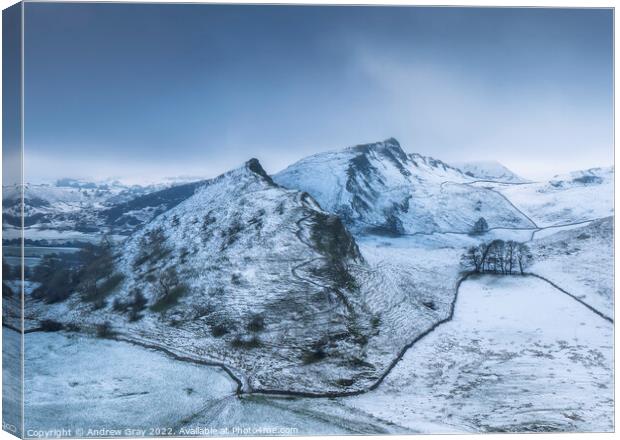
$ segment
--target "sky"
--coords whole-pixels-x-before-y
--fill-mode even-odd
[[[232,5],[25,3],[25,66],[24,89],[26,180],[35,181],[64,177],[150,181],[175,176],[213,177],[253,157],[257,157],[270,174],[309,154],[396,137],[406,152],[416,152],[450,162],[497,160],[525,177],[536,178],[613,163],[612,10],[598,9],[252,6]]]

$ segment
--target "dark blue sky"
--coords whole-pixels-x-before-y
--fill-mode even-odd
[[[25,138],[28,181],[67,175],[76,177],[149,179],[178,175],[215,175],[252,157],[259,158],[270,173],[307,154],[395,136],[404,148],[449,161],[496,159],[524,175],[535,176],[612,163],[612,34],[613,18],[611,10],[342,7],[26,3],[25,16]]]

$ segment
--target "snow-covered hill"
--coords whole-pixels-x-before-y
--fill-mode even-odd
[[[417,154],[406,154],[396,140],[392,138],[382,142],[356,146],[337,151],[317,154],[301,160],[275,175],[274,180],[285,187],[299,189],[312,195],[324,209],[338,214],[354,231],[391,234],[395,235],[440,232],[470,232],[479,218],[484,218],[490,228],[505,227],[527,228],[534,225],[506,199],[496,192],[468,185],[472,178],[459,170],[439,160]]]
[[[471,161],[473,162],[455,163],[454,166],[461,170],[465,175],[478,180],[483,180],[512,183],[525,183],[527,180],[519,176],[497,161]]]
[[[192,196],[156,218],[129,238],[123,246],[113,277],[123,280],[94,307],[75,293],[67,303],[56,306],[31,305],[28,310],[42,309],[47,316],[87,326],[107,321],[125,336],[223,363],[238,372],[252,388],[273,388],[321,391],[362,387],[379,374],[382,363],[376,365],[365,362],[368,340],[376,331],[375,317],[366,307],[360,278],[368,269],[354,240],[337,217],[323,211],[311,197],[298,191],[283,189],[275,184],[255,159],[241,167],[209,181]],[[146,299],[138,313],[130,317],[128,313],[136,303],[136,294]]]
[[[365,312],[355,273],[363,261],[356,244],[337,217],[324,213],[310,197],[297,191],[287,191],[275,185],[256,160],[250,160],[245,166],[227,173],[209,183],[192,197],[157,218],[126,243],[121,265],[126,276],[125,293],[140,288],[146,295],[152,308],[160,309],[161,295],[159,280],[151,280],[149,274],[176,270],[186,292],[178,300],[183,306],[172,307],[163,313],[165,322],[184,322],[183,330],[191,332],[213,352],[218,352],[227,363],[242,368],[256,386],[270,381],[278,369],[290,380],[297,376],[300,387],[334,388],[340,378],[358,374],[367,374],[372,368],[352,365],[354,359],[364,357],[365,342],[371,331],[370,316]],[[158,238],[161,255],[153,255],[150,247]],[[162,326],[156,313],[157,329]],[[322,360],[318,368],[313,362]]]
[[[613,285],[613,217],[608,217],[603,219],[594,221],[589,224],[558,232],[533,241],[531,245],[535,258],[531,271],[548,279],[581,299],[607,316],[613,317],[614,292]]]
[[[546,182],[539,182],[520,185],[493,185],[493,189],[500,192],[536,222],[540,227],[561,225],[603,218],[613,215],[613,189],[614,167],[605,167],[573,172],[565,175],[558,175]],[[482,184],[486,186],[493,184]]]

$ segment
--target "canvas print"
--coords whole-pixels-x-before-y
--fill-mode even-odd
[[[610,432],[614,430],[613,351],[614,314],[613,261],[613,9],[79,3],[29,2],[15,4],[3,12],[3,399],[3,430],[20,437],[296,436],[301,435],[517,432]]]

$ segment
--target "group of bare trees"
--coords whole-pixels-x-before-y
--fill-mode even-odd
[[[509,275],[517,273],[524,274],[526,269],[533,262],[533,257],[528,246],[526,244],[513,241],[506,241],[497,239],[489,242],[470,247],[462,257],[462,264],[468,271],[480,273],[491,273]]]

